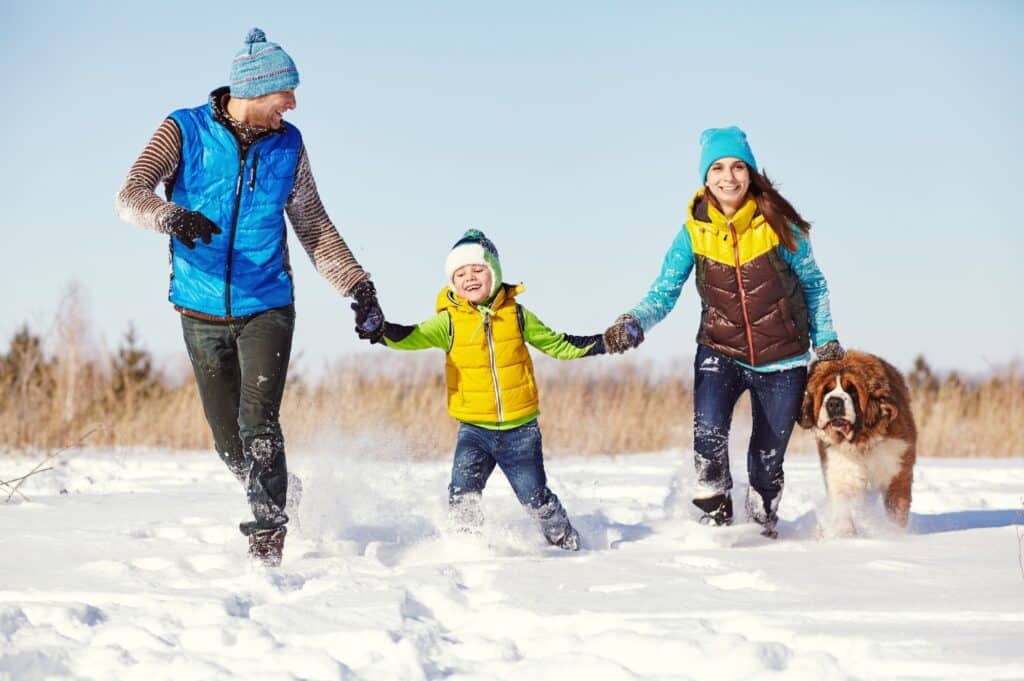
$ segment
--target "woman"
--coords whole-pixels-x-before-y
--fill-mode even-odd
[[[608,352],[622,352],[640,344],[648,331],[671,311],[690,272],[696,270],[696,284],[702,303],[694,384],[694,444],[697,485],[693,503],[703,511],[702,523],[728,526],[733,518],[728,443],[733,409],[743,391],[750,390],[753,420],[747,459],[749,483],[746,505],[748,516],[763,527],[765,536],[776,537],[777,509],[783,485],[783,456],[800,408],[812,344],[819,360],[843,356],[830,316],[827,284],[812,255],[808,236],[810,225],[758,170],[744,131],[736,127],[708,129],[701,136],[700,177],[703,184],[689,204],[688,219],[666,254],[660,274],[640,303],[617,319],[604,335]]]

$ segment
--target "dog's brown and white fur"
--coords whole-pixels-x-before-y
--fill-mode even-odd
[[[851,511],[862,503],[869,488],[881,491],[888,516],[900,526],[906,527],[909,514],[917,433],[910,402],[910,393],[900,372],[883,360],[871,354],[850,350],[842,359],[816,362],[811,369],[801,410],[800,425],[815,432],[829,503],[829,519],[818,528],[826,534],[847,535],[856,533]]]

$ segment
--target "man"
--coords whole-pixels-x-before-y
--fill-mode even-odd
[[[240,524],[241,532],[249,537],[249,556],[269,566],[280,565],[288,517],[285,508],[288,479],[279,411],[285,383],[295,319],[292,277],[287,248],[284,213],[315,267],[341,294],[355,298],[356,329],[361,337],[380,341],[383,317],[369,273],[363,270],[331,222],[321,202],[299,130],[281,118],[296,106],[295,91],[300,79],[294,62],[280,45],[267,41],[264,32],[254,27],[230,67],[230,86],[214,90],[204,106],[174,111],[161,124],[129,172],[115,200],[121,219],[170,235],[171,284],[169,298],[181,316],[183,334],[217,452],[231,471],[245,486],[254,519]],[[165,185],[166,201],[154,193],[161,181]]]

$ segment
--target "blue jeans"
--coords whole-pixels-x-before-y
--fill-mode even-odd
[[[279,413],[287,375],[295,318],[294,308],[287,305],[235,321],[209,321],[181,315],[182,329],[207,421],[212,433],[216,450],[231,472],[245,485],[254,521],[241,523],[243,533],[283,526],[289,520],[284,511],[287,489],[287,475],[284,442],[279,420]]]
[[[749,390],[752,410],[752,431],[747,454],[747,470],[751,492],[746,501],[748,513],[757,521],[774,520],[784,483],[783,458],[801,405],[808,370],[804,367],[769,373],[754,371],[703,345],[698,345],[695,361],[694,400],[694,448],[698,487],[697,498],[706,498],[729,493],[732,487],[728,449],[729,435],[734,407],[743,392]]]
[[[543,460],[541,432],[538,424],[535,420],[510,430],[493,430],[462,423],[459,428],[449,488],[449,502],[454,522],[466,527],[478,526],[483,520],[479,502],[483,490],[496,465],[501,468],[519,501],[539,522],[546,538],[554,544],[572,528],[559,498],[547,488]]]

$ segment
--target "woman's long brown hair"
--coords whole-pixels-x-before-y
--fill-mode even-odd
[[[790,225],[796,225],[803,235],[809,234],[811,224],[803,218],[790,202],[781,195],[773,183],[764,172],[759,173],[750,169],[750,185],[749,192],[754,198],[759,210],[785,247],[791,252],[795,252],[798,248],[796,240]],[[704,193],[718,209],[722,208],[709,190]]]

